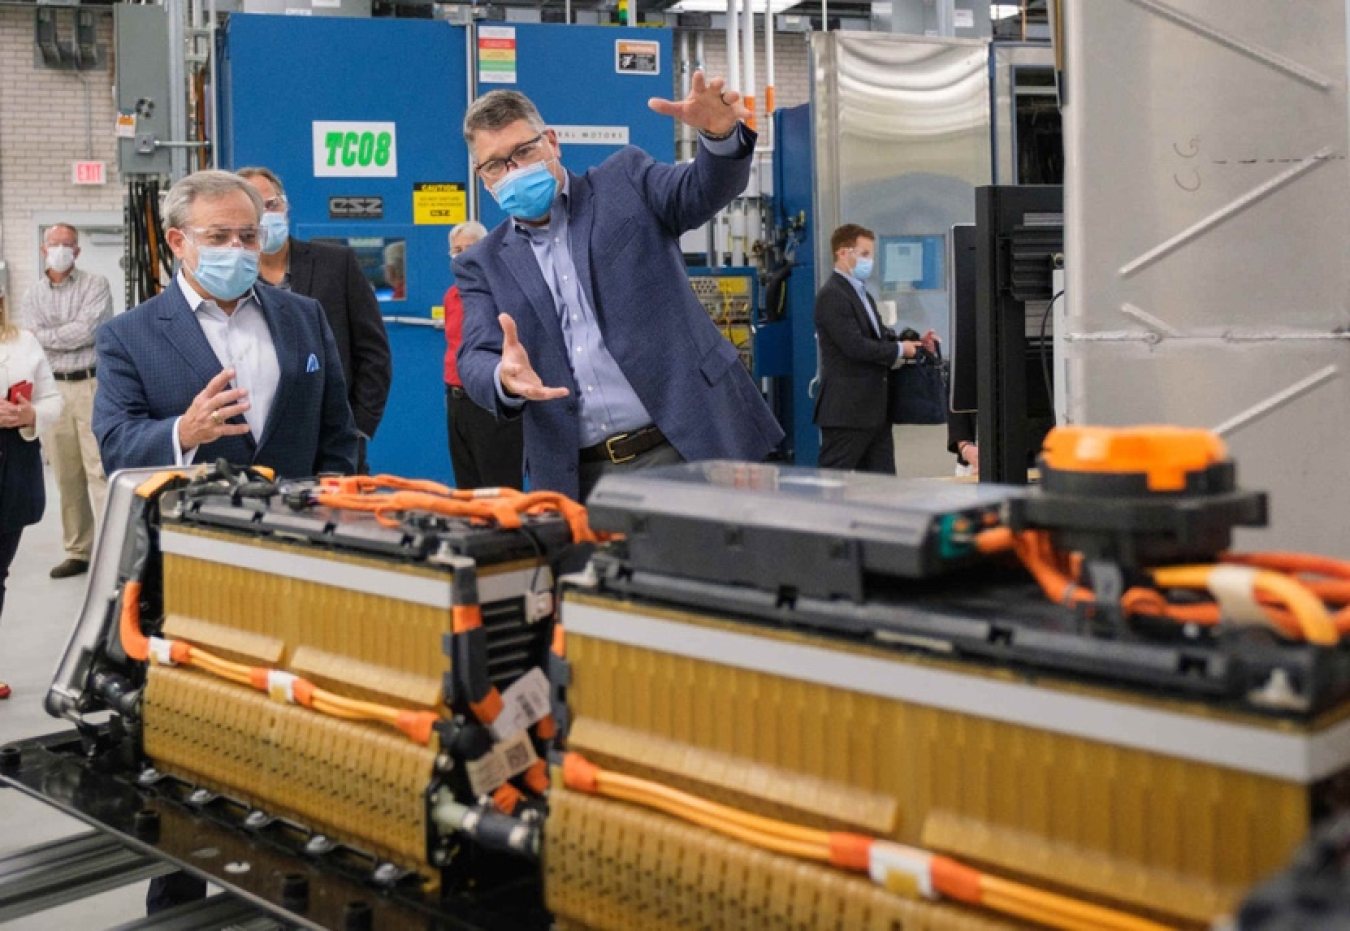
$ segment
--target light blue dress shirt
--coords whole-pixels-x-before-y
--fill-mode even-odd
[[[528,240],[553,298],[577,389],[580,419],[580,443],[583,448],[602,442],[609,436],[639,429],[652,423],[652,418],[605,345],[595,313],[577,275],[569,239],[569,221],[568,216],[570,181],[568,176],[560,196],[554,200],[546,226],[534,227],[516,223],[516,233]]]

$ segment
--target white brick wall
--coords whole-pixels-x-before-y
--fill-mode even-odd
[[[810,102],[809,57],[807,33],[793,33],[778,33],[775,38],[775,106],[780,109]],[[723,30],[704,31],[705,75],[727,77],[726,35]],[[756,61],[756,121],[762,133],[764,127],[766,68],[762,25],[757,28],[755,53]],[[674,43],[674,55],[678,58],[680,45],[677,31]],[[692,33],[690,39],[691,57],[697,45]]]
[[[35,10],[30,8],[0,7],[0,256],[8,263],[10,275],[7,291],[13,306],[38,275],[33,215],[122,211],[122,188],[117,172],[111,70],[83,72],[88,88],[92,127],[92,158],[107,163],[108,183],[102,186],[76,186],[71,183],[71,162],[91,158],[85,127],[85,86],[74,72],[35,67]],[[106,47],[111,58],[113,40],[111,10],[87,7],[95,11],[98,43]],[[72,32],[68,11],[60,7],[60,36],[68,42]]]

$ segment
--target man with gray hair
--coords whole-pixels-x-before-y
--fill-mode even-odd
[[[458,287],[452,284],[444,297],[444,318],[447,347],[444,370],[449,448],[456,486],[460,488],[502,487],[523,488],[523,435],[519,418],[499,421],[469,398],[459,376],[456,359],[462,340],[463,306]],[[453,259],[487,236],[488,230],[478,221],[467,221],[453,227],[449,234],[449,255]]]
[[[470,397],[501,419],[523,420],[526,468],[532,487],[585,499],[603,474],[704,459],[763,460],[784,436],[732,345],[718,330],[690,288],[678,237],[710,220],[747,187],[756,136],[741,120],[749,116],[737,93],[695,71],[685,100],[651,99],[648,106],[700,131],[695,160],[681,165],[660,164],[644,151],[629,145],[581,176],[563,170],[557,135],[528,98],[512,90],[494,90],[476,100],[465,114],[464,130],[475,172],[509,217],[483,241],[454,260],[454,272],[464,303],[464,337],[457,364]]]
[[[257,283],[263,202],[255,187],[231,172],[208,170],[187,176],[172,186],[164,203],[166,238],[181,267],[167,290],[98,329],[100,378],[92,422],[107,472],[132,467],[180,465],[223,458],[235,464],[268,466],[282,478],[354,471],[357,438],[338,351],[321,306],[315,300]]]
[[[60,501],[65,559],[50,571],[51,578],[78,576],[88,570],[97,519],[101,517],[106,490],[106,483],[90,421],[97,384],[96,328],[113,316],[113,302],[107,278],[75,267],[80,251],[78,230],[66,223],[56,223],[45,230],[41,249],[45,267],[42,279],[26,291],[19,306],[17,325],[32,332],[47,355],[62,398],[62,414],[49,433],[48,449],[57,482]]]

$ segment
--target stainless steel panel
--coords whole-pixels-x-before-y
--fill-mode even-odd
[[[1346,257],[1350,218],[1347,201],[1346,4],[1337,0],[1310,0],[1294,5],[1245,0],[1071,2],[1065,15],[1068,89],[1065,117],[1068,301],[1062,336],[1067,371],[1066,412],[1076,422],[1119,424],[1159,422],[1212,427],[1224,425],[1245,486],[1271,491],[1273,530],[1241,533],[1242,547],[1301,548],[1350,557],[1349,435],[1340,424],[1350,406],[1350,315]]]
[[[833,267],[828,237],[840,223],[857,222],[875,231],[878,236],[948,235],[952,224],[974,221],[974,187],[991,181],[988,43],[982,40],[924,39],[883,34],[833,32],[812,34],[813,106],[816,164],[816,252],[818,285]],[[948,329],[948,299],[944,284],[941,290],[900,292],[881,296],[896,299],[898,322],[921,330],[930,327],[945,337]]]

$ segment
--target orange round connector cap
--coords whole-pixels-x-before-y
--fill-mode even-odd
[[[1149,490],[1161,492],[1181,491],[1186,488],[1188,474],[1204,470],[1228,459],[1226,446],[1214,432],[1201,429],[1158,425],[1121,428],[1074,426],[1059,427],[1048,433],[1043,446],[1043,465],[1059,471],[1146,475]]]

